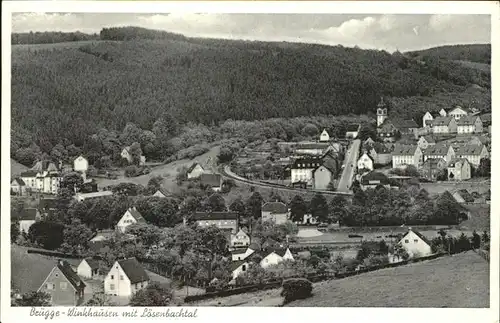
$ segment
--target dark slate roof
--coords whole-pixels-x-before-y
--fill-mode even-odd
[[[413,232],[421,239],[427,244],[430,246],[431,246],[431,241],[428,239],[421,233],[417,230],[412,228],[408,229],[411,230]]]
[[[383,124],[379,127],[379,132],[384,133],[392,133],[396,130],[397,130],[391,120],[386,119]]]
[[[480,117],[476,115],[472,116],[473,115],[467,115],[469,116],[464,116],[460,118],[457,122],[458,127],[459,126],[463,126],[474,125],[476,121],[477,118],[481,118]]]
[[[379,181],[381,185],[386,185],[390,183],[389,178],[384,174],[380,172],[372,171],[368,173],[365,173],[361,178],[361,184],[366,185],[375,184],[369,182],[375,181]]]
[[[260,250],[261,248],[260,244],[254,241],[252,242],[251,242],[249,246],[248,247],[248,248],[253,250],[256,251]]]
[[[416,150],[419,147],[416,145],[412,145],[396,144],[394,148],[393,155],[414,155]]]
[[[414,120],[410,119],[396,119],[391,121],[396,128],[401,129],[419,128],[416,122]]]
[[[346,127],[346,131],[348,132],[352,132],[359,131],[360,127],[360,124],[350,124]]]
[[[129,279],[132,285],[133,284],[149,280],[149,276],[148,275],[142,266],[137,260],[136,258],[128,258],[130,259],[119,260],[118,262],[121,267]]]
[[[474,202],[474,197],[469,192],[467,189],[461,189],[456,191],[465,201],[466,202]]]
[[[440,116],[440,117],[435,118],[432,123],[432,126],[445,126],[449,125],[452,120],[454,120],[454,118],[449,116],[445,117]]]
[[[227,220],[225,219],[232,220],[236,220],[238,217],[237,213],[233,212],[209,212],[211,213],[203,212],[196,212],[193,216],[194,221],[195,220]]]
[[[377,154],[387,154],[391,153],[391,151],[388,147],[381,143],[376,142],[370,146],[372,147],[370,148],[374,149]]]
[[[431,136],[427,136],[429,135],[425,136],[422,136],[422,138],[423,138],[427,141],[425,142],[432,143],[436,143],[435,139]]]
[[[266,212],[277,213],[279,214],[288,212],[288,208],[287,207],[284,203],[280,202],[266,202],[262,207],[262,211]]]
[[[34,177],[36,176],[38,172],[33,170],[28,170],[24,172],[22,172],[20,176],[23,177]]]
[[[159,192],[165,196],[166,197],[172,196],[172,193],[165,189],[166,188],[161,187],[161,188],[156,191]]]
[[[231,251],[232,256],[233,255],[238,254],[242,254],[246,253],[247,249],[248,248],[237,248]]]
[[[267,256],[273,252],[282,257],[284,256],[287,250],[287,248],[268,248],[266,251],[266,256]]]
[[[457,155],[480,155],[481,152],[484,146],[476,145],[462,145],[464,146],[457,147],[456,154]]]
[[[188,173],[192,172],[197,165],[200,165],[200,168],[201,166],[203,170],[203,167],[198,163],[193,163],[189,168],[187,171]]]
[[[147,222],[145,220],[139,211],[134,207],[133,208],[129,208],[128,210],[130,213],[138,223],[143,223]]]
[[[27,220],[31,220],[35,221],[37,218],[38,210],[35,208],[26,208],[28,209],[23,209],[19,212],[11,212],[11,219],[14,220],[20,221]]]
[[[244,260],[239,260],[237,261],[233,261],[231,264],[231,271],[234,271],[235,270],[245,263],[247,262]]]
[[[62,273],[64,275],[74,288],[78,290],[83,288],[86,286],[84,283],[77,274],[78,273],[74,272],[71,266],[68,262],[64,260],[60,260],[57,265],[57,266]]]
[[[440,165],[438,164],[446,165],[446,161],[442,158],[429,158],[424,162],[423,167],[424,168],[436,168]]]
[[[213,187],[219,187],[221,184],[221,175],[217,174],[202,174],[200,177],[200,182],[205,185],[207,185]]]
[[[435,155],[440,156],[447,155],[449,148],[449,146],[444,144],[437,144],[435,145],[430,146],[425,150],[424,154],[427,155]]]
[[[24,186],[26,185],[24,181],[20,178],[14,178],[11,183],[14,182],[15,182],[20,186]]]
[[[98,269],[99,267],[99,262],[96,260],[91,258],[87,258],[85,259],[84,259],[90,267],[92,269]]]
[[[320,166],[321,166],[322,162],[321,158],[315,157],[311,157],[309,158],[300,158],[295,160],[292,166],[293,169],[314,169]]]

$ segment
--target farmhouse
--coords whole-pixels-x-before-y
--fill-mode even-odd
[[[420,148],[416,145],[408,145],[396,144],[392,156],[392,167],[395,168],[401,167],[407,165],[412,165],[418,168],[422,162],[422,153]]]
[[[248,268],[249,264],[247,261],[243,260],[238,260],[231,263],[231,268],[232,276],[233,280],[237,278],[240,274],[245,273]]]
[[[428,158],[423,164],[421,169],[420,170],[421,173],[423,177],[429,180],[434,181],[438,179],[438,177],[446,167],[447,165],[446,161],[442,158]]]
[[[27,209],[23,209],[19,212],[17,212],[13,210],[11,213],[11,220],[14,222],[18,222],[20,232],[28,233],[31,226],[32,225],[41,218],[40,212],[35,208],[25,208]]]
[[[22,196],[26,194],[26,183],[21,179],[23,178],[13,178],[11,182],[11,194]]]
[[[124,159],[126,159],[128,163],[132,163],[133,161],[133,156],[131,152],[130,151],[130,146],[125,146],[127,147],[124,147],[121,153],[121,157]],[[141,155],[139,159],[139,165],[143,166],[146,162],[146,157],[142,155]]]
[[[322,142],[328,142],[330,140],[330,136],[326,130],[325,128],[320,135],[319,141]]]
[[[430,136],[421,136],[418,141],[417,144],[422,150],[424,150],[428,148],[428,147],[436,144],[436,141]]]
[[[144,219],[139,211],[137,211],[136,207],[132,207],[134,208],[129,208],[118,222],[117,224],[117,228],[120,232],[124,233],[127,227],[133,224],[140,223],[146,223],[145,219]]]
[[[233,212],[213,212],[209,213],[205,212],[195,212],[192,218],[200,227],[207,227],[213,225],[217,227],[222,230],[230,230],[235,235],[238,231],[238,217],[237,213]]]
[[[86,258],[81,261],[77,268],[77,274],[81,277],[89,279],[93,279],[97,277],[99,273],[99,265],[98,261],[91,258]]]
[[[271,249],[264,253],[263,252],[259,253],[263,256],[259,264],[264,269],[274,265],[276,265],[286,260],[294,261],[294,258],[292,254],[289,249],[290,248],[274,248],[276,249]]]
[[[447,112],[447,116],[453,117],[456,120],[458,120],[472,113],[472,111],[466,108],[464,108],[460,106],[457,106],[451,109]]]
[[[255,252],[255,250],[249,247],[247,248],[238,248],[231,251],[232,259],[232,261],[244,260],[245,259],[253,253]]]
[[[86,174],[88,170],[89,164],[87,159],[80,155],[80,156],[75,159],[73,164],[73,169],[74,171],[82,173],[84,180],[86,179]]]
[[[153,195],[155,197],[165,198],[168,197],[172,197],[172,193],[163,188],[159,188]]]
[[[210,188],[214,191],[217,192],[221,190],[222,184],[222,179],[221,175],[217,174],[214,174],[204,173],[200,175],[200,183]]]
[[[474,167],[478,167],[481,159],[491,157],[485,145],[463,145],[457,149],[455,156],[458,158],[464,158],[468,160],[470,164]]]
[[[471,177],[472,169],[470,164],[467,159],[463,158],[456,158],[451,161],[448,165],[448,179],[451,180],[461,181],[470,179]]]
[[[241,229],[235,234],[231,234],[230,239],[230,247],[240,248],[243,247],[248,247],[250,244],[250,237],[246,232]]]
[[[369,188],[373,189],[382,186],[388,188],[390,188],[390,181],[388,177],[384,174],[380,172],[372,171],[370,172],[365,174],[361,176],[360,183],[362,189],[365,190]]]
[[[307,183],[307,186],[313,186],[313,172],[317,167],[321,166],[322,162],[320,158],[316,157],[312,157],[308,158],[300,158],[295,160],[291,167],[291,183],[299,182],[303,182]]]
[[[411,258],[425,257],[432,254],[431,246],[431,242],[422,234],[416,230],[410,227],[408,231],[402,238],[398,243],[407,251]]]
[[[360,124],[351,124],[347,126],[346,134],[346,138],[356,139],[359,133],[361,126]]]
[[[288,208],[284,203],[280,202],[268,202],[263,205],[261,210],[262,214],[262,222],[269,221],[273,222],[276,224],[281,224],[286,222],[288,218]]]
[[[430,158],[437,159],[441,158],[445,160],[447,163],[451,161],[455,156],[455,151],[451,145],[441,144],[435,144],[437,145],[430,146],[423,152],[424,156],[424,161],[425,161]]]
[[[195,163],[191,165],[187,171],[187,177],[188,179],[192,179],[199,178],[205,171],[203,167],[198,163]]]
[[[373,163],[374,165],[372,158],[366,153],[368,152],[364,152],[364,153],[359,159],[357,163],[358,170],[359,169],[366,169],[371,171],[374,168]]]
[[[432,122],[432,132],[435,134],[441,134],[456,133],[457,131],[457,126],[456,119],[450,116],[448,117],[443,117],[442,116],[435,118]]]
[[[147,286],[149,281],[149,276],[135,257],[127,259],[116,261],[106,276],[104,282],[104,290],[105,294],[118,296],[129,297],[133,295],[136,292]]]
[[[50,301],[53,306],[76,306],[81,305],[83,301],[84,291],[86,286],[77,274],[73,270],[68,262],[63,260],[59,260],[56,266],[52,270],[39,288],[37,292],[44,292],[50,295]]]
[[[368,149],[369,154],[373,159],[374,164],[385,165],[391,163],[392,159],[391,149],[389,148],[385,145],[381,143],[374,143],[369,150]]]

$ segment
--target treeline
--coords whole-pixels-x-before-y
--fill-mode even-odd
[[[127,27],[121,27],[103,28],[100,33],[100,39],[103,40],[125,41],[134,39],[163,40],[167,39],[172,40],[184,40],[186,39],[185,35],[173,33],[165,31],[155,30],[138,27],[129,26]]]
[[[412,57],[417,57],[428,56],[442,59],[451,60],[462,60],[486,64],[491,64],[491,44],[471,44],[467,45],[457,45],[441,46],[428,49],[424,50],[409,52],[405,53]]]
[[[11,45],[32,44],[45,44],[67,42],[81,41],[94,40],[99,40],[99,34],[87,34],[83,33],[76,31],[78,32],[40,32],[18,33],[11,33]]]

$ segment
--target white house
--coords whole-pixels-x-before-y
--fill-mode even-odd
[[[365,152],[364,152],[362,156],[359,159],[357,163],[358,170],[359,169],[366,169],[370,170],[370,171],[374,169],[373,165],[373,161],[371,157]]]
[[[91,258],[87,258],[82,260],[78,266],[76,271],[79,276],[84,278],[91,279],[96,278],[99,274],[99,262]]]
[[[401,239],[398,244],[399,244],[407,251],[411,258],[415,258],[428,256],[432,254],[431,246],[431,242],[423,235],[415,229],[409,228],[408,232]]]
[[[417,144],[422,150],[424,150],[428,148],[428,147],[436,144],[436,142],[433,137],[429,136],[421,136],[418,141]]]
[[[276,249],[269,252],[260,262],[260,266],[265,269],[273,265],[276,265],[286,260],[294,261],[294,258],[292,254],[288,248],[284,249]]]
[[[13,178],[11,182],[11,191],[13,194],[21,196],[25,194],[26,192],[26,184],[22,178]]]
[[[468,115],[470,111],[467,109],[459,106],[455,106],[457,107],[451,109],[447,114],[447,116],[453,117],[456,120],[458,120]]]
[[[19,213],[17,212],[11,212],[11,220],[14,222],[18,222],[20,232],[28,233],[30,228],[35,222],[39,220],[41,216],[39,211],[35,208],[29,208],[25,209],[22,209]]]
[[[412,165],[418,168],[422,162],[422,152],[420,148],[416,145],[410,145],[396,144],[392,156],[392,168],[396,168],[407,165]]]
[[[235,261],[231,263],[232,278],[235,279],[241,274],[248,270],[248,266],[249,268],[249,263],[243,260],[238,260],[240,261]]]
[[[346,138],[356,139],[359,133],[361,126],[360,124],[352,124],[347,126],[346,134]]]
[[[26,187],[34,191],[44,193],[53,194],[57,194],[62,180],[62,176],[58,168],[55,163],[47,161],[39,161],[29,170],[22,173],[20,176],[26,185]]]
[[[325,128],[320,135],[320,139],[318,139],[322,142],[325,142],[330,140],[330,137],[327,131],[326,130]]]
[[[237,248],[242,247],[246,247],[250,245],[250,236],[245,232],[241,229],[235,234],[231,234],[230,239],[230,247],[234,247]]]
[[[199,178],[205,171],[203,167],[198,163],[193,163],[187,171],[187,178],[190,179]]]
[[[86,173],[88,169],[89,165],[88,160],[82,156],[81,155],[75,159],[73,169],[78,172]]]
[[[440,159],[440,158],[444,159],[446,163],[449,163],[455,156],[455,151],[452,145],[440,144],[435,144],[437,145],[430,146],[423,152],[424,156],[424,162],[428,159]]]
[[[447,115],[447,114],[446,110],[442,108],[439,112],[439,115],[443,117],[446,117]]]
[[[315,219],[312,215],[313,214],[308,213],[304,214],[301,224],[299,221],[297,224],[312,225],[318,224],[317,223],[316,217]]]
[[[127,227],[133,224],[138,223],[146,223],[145,219],[142,216],[137,210],[136,207],[132,207],[134,208],[129,208],[124,214],[118,222],[116,228],[117,226],[118,231],[124,233]]]
[[[147,286],[150,278],[140,263],[134,258],[130,258],[128,259],[120,260],[116,261],[104,279],[104,290],[105,294],[110,295],[126,297],[131,297],[136,292]]]
[[[126,147],[124,147],[121,153],[121,157],[124,159],[125,159],[130,163],[132,163],[133,159],[133,157],[131,153],[130,152],[130,147],[128,146]]]
[[[471,171],[471,166],[467,159],[463,158],[457,158],[459,159],[454,159],[449,163],[448,168],[448,179],[451,180],[461,181],[470,179],[472,170]]]
[[[314,170],[320,166],[322,162],[320,158],[301,158],[296,160],[291,167],[291,183],[301,182],[305,182],[309,186],[313,186],[313,174]]]
[[[432,132],[435,134],[452,133],[456,133],[457,131],[457,126],[456,119],[450,116],[448,117],[438,117],[433,120],[431,125],[432,127]]]
[[[457,133],[459,134],[463,134],[482,133],[483,131],[483,123],[481,119],[478,115],[470,115],[468,116],[464,116],[457,120]]]
[[[288,219],[288,208],[284,203],[280,202],[268,202],[264,204],[261,209],[262,222],[269,221],[279,224],[285,223]]]
[[[458,158],[466,158],[473,167],[478,167],[481,159],[486,158],[490,158],[490,154],[487,149],[485,145],[464,145],[457,148],[455,155]]]
[[[236,261],[243,260],[245,259],[251,255],[256,251],[249,247],[247,248],[238,248],[231,251],[232,259],[232,261]]]
[[[426,112],[424,116],[422,118],[422,123],[423,127],[430,127],[434,118],[432,114],[430,112]]]

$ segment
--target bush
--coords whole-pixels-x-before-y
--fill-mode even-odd
[[[307,298],[312,296],[312,283],[308,279],[302,278],[294,278],[292,279],[288,279],[284,281],[282,285],[283,289],[280,295],[284,297],[284,304],[288,303],[295,300]]]
[[[133,165],[132,165],[125,167],[125,176],[128,177],[135,177],[140,175],[140,171],[138,167]]]

